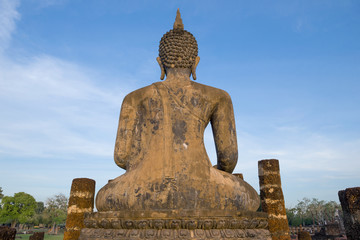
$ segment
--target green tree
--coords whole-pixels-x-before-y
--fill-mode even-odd
[[[51,198],[48,198],[45,205],[46,205],[44,212],[46,220],[46,224],[55,224],[53,223],[60,224],[64,224],[66,220],[67,212],[67,204],[68,200],[66,196],[63,194],[58,194]]]
[[[341,208],[340,204],[339,204],[334,201],[329,201],[324,204],[324,211],[325,219],[328,223],[329,221],[333,222],[335,219],[335,214],[337,210],[341,210]]]
[[[2,187],[0,187],[0,200],[4,197]]]
[[[44,202],[39,201],[41,202],[36,202],[36,206],[35,211],[36,214],[42,214],[45,208]]]
[[[2,209],[0,213],[0,223],[11,223],[13,227],[18,223],[27,223],[35,213],[36,203],[35,199],[29,194],[22,192],[18,192],[20,193],[15,193],[13,197],[7,196],[3,197],[1,202],[2,206]]]
[[[325,201],[323,200],[319,200],[315,198],[313,198],[308,207],[308,211],[310,212],[312,220],[312,224],[323,224],[324,222],[324,207]]]
[[[289,225],[292,226],[297,226],[301,225],[302,221],[298,214],[297,208],[289,208],[291,209],[286,209],[286,213]]]
[[[297,213],[298,215],[301,219],[301,223],[304,227],[306,225],[306,221],[309,219],[309,215],[310,216],[308,207],[310,203],[310,199],[306,198],[303,198],[303,200],[298,202],[298,204],[296,206]]]
[[[4,197],[2,188],[0,186],[0,202],[3,197]],[[2,208],[2,204],[0,204],[0,212],[1,212]],[[0,213],[0,214],[1,214],[1,213]]]
[[[309,225],[322,225],[336,220],[336,215],[342,215],[341,208],[339,204],[333,201],[328,202],[314,198],[311,200],[307,198],[303,198],[295,207],[290,209],[286,209],[289,225],[294,226],[299,226],[300,224],[304,226]]]
[[[35,214],[33,216],[29,222],[30,223],[34,225],[38,225],[45,222],[44,213],[45,207],[44,202],[36,202]]]

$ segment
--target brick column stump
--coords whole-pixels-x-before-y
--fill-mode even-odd
[[[6,226],[0,226],[0,239],[3,240],[15,240],[16,234],[16,230],[15,228],[11,228]]]
[[[234,173],[233,175],[242,180],[244,180],[243,175],[242,173]]]
[[[42,232],[36,232],[32,234],[29,238],[29,240],[44,240],[44,234],[46,233]]]
[[[344,221],[344,225],[347,237],[348,240],[351,240],[360,239],[360,187],[355,187],[353,188],[348,188],[344,190],[338,192],[339,199],[341,203],[342,211],[343,209]]]
[[[95,181],[91,179],[85,178],[75,178],[72,183],[69,201],[67,213],[66,225],[66,229],[64,233],[64,237],[63,240],[76,240],[79,238],[81,229],[85,227],[84,222],[84,214],[87,213],[93,212],[94,204],[95,185]]]
[[[260,193],[261,205],[263,212],[268,213],[269,217],[269,225],[268,227],[271,234],[273,240],[290,240],[290,231],[287,218],[286,213],[284,198],[281,186],[281,182],[279,165],[279,161],[276,159],[266,159],[258,162]]]
[[[310,233],[306,231],[300,231],[297,236],[298,236],[298,240],[312,240]]]

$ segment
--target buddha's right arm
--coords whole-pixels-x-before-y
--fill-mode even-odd
[[[235,123],[233,108],[232,102],[230,96],[225,92],[223,92],[223,96],[219,101],[211,117],[211,122],[217,155],[217,169],[232,173],[236,165],[238,157],[237,140],[236,136]]]
[[[136,112],[131,103],[128,97],[125,97],[121,109],[119,121],[117,134],[114,152],[114,159],[116,164],[120,167],[126,170],[128,168],[129,162],[131,158],[131,150],[133,139],[134,128],[135,126]]]

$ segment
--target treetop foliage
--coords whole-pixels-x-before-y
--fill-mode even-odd
[[[58,194],[51,198],[48,198],[46,202],[46,207],[44,211],[44,212],[52,222],[54,222],[57,224],[65,223],[67,214],[67,205],[68,201],[67,197],[63,194]]]
[[[31,195],[24,192],[18,192],[20,193],[15,193],[13,197],[9,196],[5,196],[3,197],[1,202],[2,208],[0,212],[0,221],[6,223],[14,223],[12,222],[26,223],[35,213],[36,203],[35,199]]]
[[[59,194],[47,199],[45,204],[42,202],[38,202],[29,194],[23,192],[19,192],[14,194],[14,196],[3,196],[1,200],[0,209],[0,224],[7,224],[11,223],[13,226],[17,223],[23,224],[23,223],[35,225],[42,224],[50,225],[55,223],[58,224],[64,224],[66,220],[67,212],[67,206],[68,198],[63,194]],[[1,190],[0,194],[2,194]]]
[[[294,208],[286,209],[288,220],[290,226],[296,226],[303,225],[301,226],[310,225],[323,225],[327,223],[335,221],[337,218],[341,217],[342,213],[341,206],[334,201],[330,201],[318,200],[316,197],[311,200],[308,198],[303,198]]]
[[[4,197],[2,187],[0,187],[0,200]]]

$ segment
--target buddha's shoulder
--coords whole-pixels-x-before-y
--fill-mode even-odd
[[[230,101],[230,95],[224,90],[206,85],[205,84],[201,84],[196,82],[192,82],[192,87],[193,85],[194,90],[201,92],[204,96],[207,96],[216,99],[229,99]]]
[[[155,88],[152,83],[151,85],[146,86],[131,92],[125,96],[125,100],[128,101],[140,100],[147,97],[152,96],[155,92],[156,94],[156,88]]]

